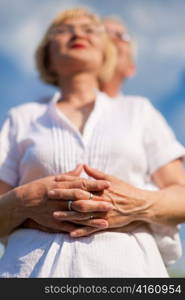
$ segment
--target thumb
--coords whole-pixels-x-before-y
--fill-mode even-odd
[[[83,165],[83,167],[86,173],[90,176],[98,180],[108,180],[109,178],[109,176],[101,171],[98,170],[90,167],[91,166],[85,165]]]
[[[81,172],[82,172],[83,166],[84,165],[80,164],[76,166],[75,169],[72,170],[64,174],[67,175],[76,176],[80,176]]]

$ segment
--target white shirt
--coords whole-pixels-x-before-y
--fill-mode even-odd
[[[179,157],[184,156],[185,150],[181,144],[177,142],[173,133],[162,116],[154,108],[146,98],[132,96],[126,96],[113,99],[102,93],[98,93],[94,108],[86,123],[82,135],[62,112],[58,111],[55,105],[61,94],[57,93],[49,103],[33,103],[25,104],[11,110],[1,132],[0,145],[0,179],[14,186],[20,185],[35,179],[53,174],[64,173],[74,168],[78,163],[85,163],[106,173],[114,175],[131,184],[138,187],[146,187],[151,185],[151,174],[162,166]],[[9,236],[7,248],[4,255],[0,262],[0,277],[164,277],[168,275],[154,234],[144,226],[131,233],[121,233],[107,232],[95,234],[89,237],[79,238],[71,238],[66,234],[51,234],[29,229],[20,229]],[[160,240],[164,247],[169,261],[174,261],[180,254],[180,247],[178,243],[172,257],[168,246],[178,239],[176,228],[168,228],[164,236]]]

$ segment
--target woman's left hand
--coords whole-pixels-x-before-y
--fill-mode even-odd
[[[143,190],[136,188],[113,176],[108,175],[98,170],[90,168],[91,167],[85,165],[84,169],[88,175],[98,180],[104,180],[109,181],[111,185],[108,189],[103,191],[101,195],[106,201],[111,201],[114,207],[114,209],[108,212],[102,213],[93,212],[91,215],[94,219],[86,220],[84,218],[89,216],[89,212],[81,213],[74,211],[70,212],[66,211],[54,215],[58,220],[65,221],[63,220],[73,222],[77,224],[86,225],[86,227],[82,227],[71,232],[70,235],[75,237],[79,237],[88,235],[92,233],[90,228],[87,226],[92,226],[91,223],[96,222],[96,218],[100,217],[105,219],[108,223],[108,228],[105,229],[106,231],[111,229],[114,231],[128,232],[137,226],[141,225],[145,219],[148,210],[153,203],[151,200],[146,200],[144,196],[145,195]],[[96,227],[96,231],[102,231],[102,229],[97,229]]]

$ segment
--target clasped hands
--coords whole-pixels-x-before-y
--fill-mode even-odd
[[[141,190],[136,188],[113,176],[108,175],[98,170],[92,168],[86,165],[80,165],[73,171],[57,176],[50,176],[33,182],[19,188],[19,195],[21,195],[21,201],[26,218],[21,227],[28,228],[37,229],[51,233],[56,232],[64,232],[68,233],[73,237],[80,237],[89,235],[93,233],[105,230],[110,231],[129,232],[145,221],[150,208],[152,205],[152,201],[146,201]],[[82,169],[91,177],[96,180],[83,179],[79,177]]]

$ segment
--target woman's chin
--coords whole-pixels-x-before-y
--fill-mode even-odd
[[[75,53],[74,55],[68,56],[68,59],[64,61],[66,62],[61,62],[61,65],[67,65],[68,67],[70,66],[75,68],[78,67],[81,69],[83,68],[86,69],[86,66],[91,66],[93,63],[94,67],[96,64],[98,68],[100,67],[98,61],[97,63],[95,59],[92,60],[92,56],[89,56],[81,54],[77,54]]]
[[[62,57],[58,61],[57,65],[57,69],[61,67],[58,66],[62,66],[62,70],[61,70],[63,74],[72,74],[80,72],[92,72],[93,70],[93,73],[101,68],[102,62],[103,61],[99,60],[97,56],[91,55],[87,55],[87,53],[83,53],[79,51],[79,53],[78,54],[76,50],[75,52],[69,54]]]
[[[87,52],[82,50],[78,50],[78,51],[71,52],[68,57],[70,59],[74,62],[73,63],[76,61],[88,61],[92,60],[92,56],[87,53]]]

